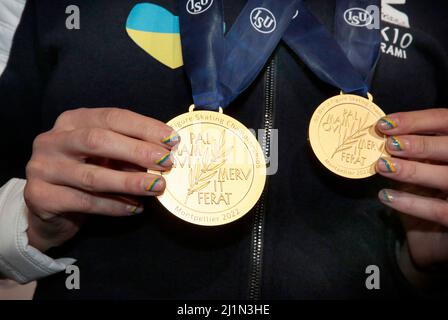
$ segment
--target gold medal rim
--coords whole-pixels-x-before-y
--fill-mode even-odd
[[[335,175],[349,179],[358,180],[368,178],[373,176],[376,174],[375,167],[375,162],[370,165],[371,170],[367,173],[360,175],[351,175],[338,172],[328,165],[321,159],[326,159],[327,157],[322,149],[318,146],[319,140],[317,137],[319,136],[319,129],[316,124],[320,118],[320,114],[325,114],[327,110],[334,108],[336,105],[341,104],[341,99],[352,100],[346,102],[353,104],[353,99],[358,99],[364,103],[359,105],[370,111],[368,112],[379,114],[378,120],[386,115],[382,109],[378,105],[374,103],[372,95],[369,93],[367,99],[361,96],[350,94],[345,94],[341,93],[341,94],[329,98],[324,101],[317,107],[312,116],[310,122],[308,133],[309,142],[314,154],[321,164]],[[384,155],[388,156],[385,150],[380,154],[379,158]],[[339,100],[338,103],[334,103],[333,100]]]
[[[234,118],[223,113],[221,107],[219,112],[206,110],[193,111],[195,107],[191,106],[188,112],[179,115],[167,122],[167,125],[173,126],[174,123],[188,116],[191,116],[191,113],[203,113],[201,114],[213,113],[214,117],[217,114],[225,120],[231,120],[240,130],[243,129],[247,135],[250,142],[255,148],[255,152],[244,143],[249,153],[251,153],[251,159],[257,159],[257,154],[262,161],[260,161],[260,165],[257,169],[256,163],[253,163],[254,171],[254,180],[248,194],[241,200],[237,206],[237,208],[240,212],[239,214],[224,221],[221,218],[219,223],[212,223],[190,220],[175,212],[176,206],[180,206],[184,211],[188,211],[192,216],[197,212],[181,204],[170,192],[165,191],[163,195],[157,196],[158,201],[172,214],[183,221],[196,225],[207,227],[214,227],[228,224],[240,219],[250,212],[252,208],[256,205],[262,194],[266,183],[266,165],[263,151],[258,141],[246,126]],[[238,135],[234,130],[225,126],[225,129],[233,132],[233,134]],[[207,215],[202,212],[201,211],[198,215],[201,217]],[[189,126],[202,123],[198,120],[197,122],[189,125]],[[178,128],[173,128],[178,131],[184,127]],[[162,176],[169,174],[170,172],[162,174]],[[223,127],[222,125],[216,123],[217,126]],[[206,122],[210,124],[210,120]],[[220,213],[212,213],[215,214],[222,214]]]

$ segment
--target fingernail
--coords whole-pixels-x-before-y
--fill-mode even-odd
[[[150,183],[149,182],[145,188],[145,190],[149,192],[152,191],[159,191],[160,187],[159,182],[161,179],[160,177],[156,177],[158,178],[154,178]]]
[[[396,173],[397,171],[397,166],[396,162],[392,161],[391,159],[385,158],[380,158],[378,161],[378,166],[379,171],[386,173]]]
[[[171,152],[167,152],[167,153],[160,157],[155,163],[160,166],[167,167],[168,167],[172,166],[173,162],[171,160]]]
[[[126,209],[131,215],[135,215],[140,214],[142,213],[144,209],[143,206],[139,206],[129,205],[126,208]]]
[[[161,140],[163,141],[160,141],[164,144],[172,147],[176,145],[180,142],[180,137],[175,131],[168,136]]]
[[[394,136],[390,136],[388,140],[388,146],[390,150],[399,151],[403,151],[405,148],[406,141],[403,139],[399,139],[398,137]]]
[[[396,198],[396,193],[392,190],[386,189],[380,190],[379,197],[382,202],[389,203],[393,202]]]
[[[388,130],[392,129],[397,128],[398,124],[398,123],[397,119],[394,119],[389,116],[384,116],[386,117],[381,118],[378,123],[378,127],[383,130]]]

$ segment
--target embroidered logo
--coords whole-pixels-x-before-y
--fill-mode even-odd
[[[273,13],[267,9],[260,7],[253,9],[250,15],[251,24],[258,32],[266,34],[272,33],[276,28],[276,19]]]
[[[364,27],[370,25],[373,21],[373,15],[368,12],[367,10],[360,8],[353,8],[346,10],[344,13],[344,18],[347,23],[352,26],[357,27]]]
[[[189,0],[186,5],[186,8],[187,12],[194,15],[203,13],[209,9],[212,5],[213,4],[213,0]]]

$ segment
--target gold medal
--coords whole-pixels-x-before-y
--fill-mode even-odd
[[[376,122],[386,114],[375,104],[370,93],[368,99],[356,95],[346,94],[341,94],[325,101],[317,108],[312,117],[309,129],[309,138],[313,151],[321,163],[328,169],[336,174],[347,178],[358,179],[369,177],[375,174],[375,164],[380,157],[387,154],[385,150],[385,137],[379,135],[375,129]]]
[[[266,179],[266,164],[260,145],[252,133],[242,124],[233,118],[222,113],[222,108],[220,112],[206,111],[193,111],[195,106],[190,106],[190,112],[178,116],[167,123],[181,136],[181,142],[173,152],[174,164],[172,170],[162,174],[166,180],[166,190],[158,199],[169,211],[181,219],[194,224],[206,226],[215,226],[230,223],[242,217],[254,207],[263,191]]]

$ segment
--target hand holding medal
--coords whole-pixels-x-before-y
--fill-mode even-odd
[[[191,1],[184,0],[179,2],[180,24],[183,52],[186,72],[191,81],[194,104],[188,112],[177,117],[167,123],[181,136],[181,143],[173,154],[175,165],[171,171],[163,175],[167,183],[166,192],[157,198],[171,213],[190,223],[206,226],[216,226],[232,222],[244,216],[257,202],[263,191],[266,179],[266,166],[263,151],[255,137],[243,124],[229,116],[223,114],[223,108],[227,107],[237,96],[249,86],[261,70],[277,45],[293,17],[296,6],[296,0],[249,0],[229,32],[224,35],[224,26],[222,1],[215,1],[201,10],[190,7]]]
[[[299,13],[285,34],[284,39],[288,45],[292,48],[319,78],[341,90],[341,95],[330,98],[321,104],[315,111],[311,120],[309,130],[309,138],[311,146],[316,156],[325,167],[334,173],[343,177],[354,179],[364,178],[374,175],[376,161],[385,154],[385,139],[375,131],[375,123],[385,114],[378,106],[374,104],[372,95],[368,91],[368,84],[373,74],[379,54],[380,35],[378,29],[373,28],[374,22],[373,15],[366,16],[365,26],[350,27],[343,18],[351,7],[365,7],[365,1],[358,1],[338,0],[335,18],[335,39],[311,13],[302,2],[299,6]],[[377,9],[380,1],[376,1]],[[375,4],[375,0],[368,3]]]
[[[323,165],[338,175],[350,178],[361,178],[370,176],[378,172],[385,177],[410,184],[412,188],[406,187],[407,192],[391,190],[380,190],[379,197],[383,203],[406,215],[401,216],[407,235],[407,245],[402,247],[399,263],[404,274],[417,285],[421,285],[428,280],[428,274],[420,274],[413,266],[429,271],[446,271],[448,259],[448,204],[446,200],[448,187],[447,150],[447,109],[436,109],[395,114],[387,116],[373,103],[372,97],[368,92],[368,86],[378,58],[380,38],[379,29],[369,29],[365,27],[350,27],[341,20],[350,7],[364,8],[367,1],[339,0],[336,7],[336,23],[335,34],[337,43],[302,3],[300,13],[283,38],[320,79],[339,88],[342,92],[355,94],[344,94],[328,99],[317,108],[312,118],[309,131],[312,148]],[[308,45],[313,40],[315,45]],[[379,7],[379,1],[375,4]]]
[[[448,170],[448,109],[429,109],[427,110],[398,113],[389,115],[381,119],[377,125],[377,130],[388,136],[386,149],[393,157],[381,158],[377,164],[377,170],[382,176],[407,184],[401,191],[386,189],[380,191],[378,196],[383,203],[399,212],[404,213],[401,217],[407,236],[407,245],[403,246],[402,254],[405,258],[408,250],[411,259],[421,270],[446,272],[448,268]]]

